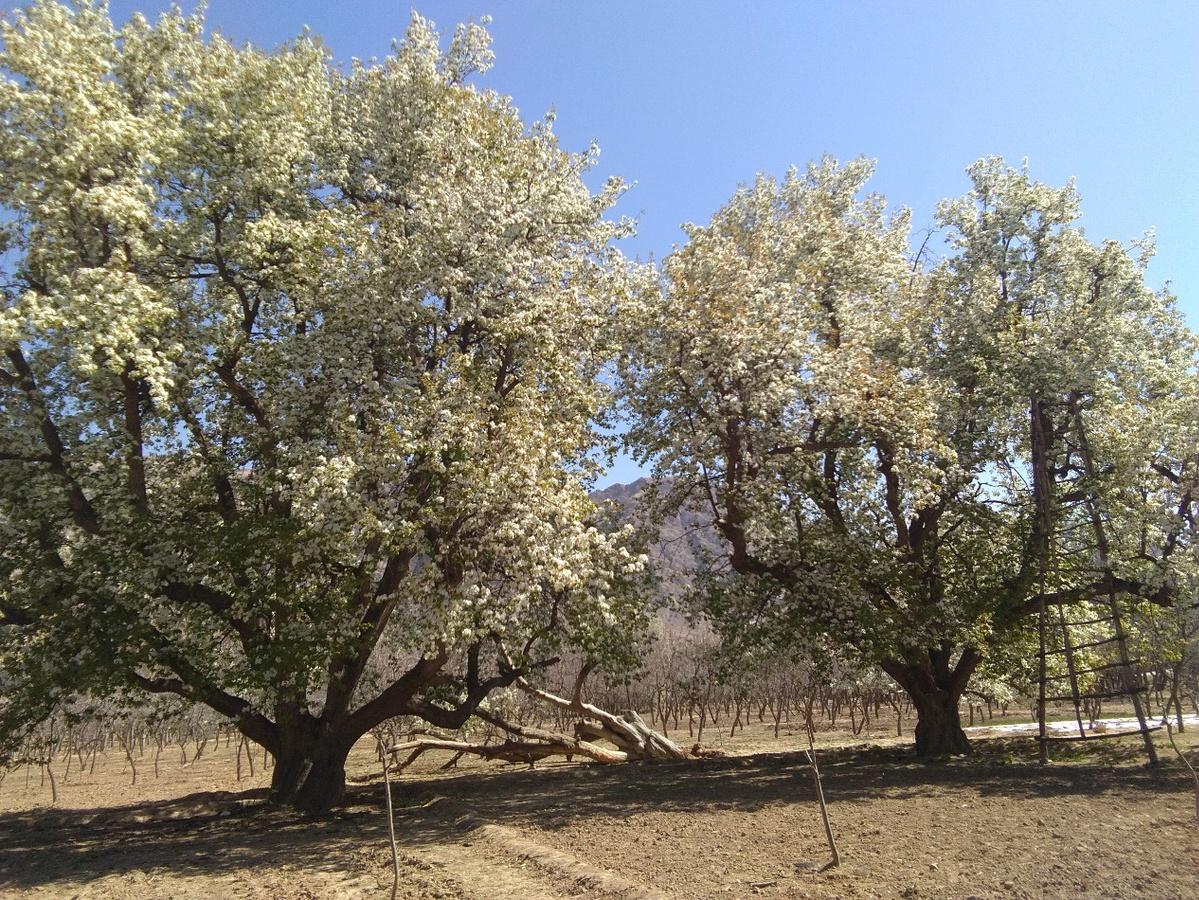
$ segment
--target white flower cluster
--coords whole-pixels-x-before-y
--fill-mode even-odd
[[[1091,244],[1076,223],[1080,206],[1073,185],[1052,189],[992,158],[971,166],[972,192],[938,209],[951,254],[936,263],[909,247],[906,211],[887,219],[881,198],[863,195],[871,164],[828,160],[778,181],[764,177],[736,193],[707,226],[688,226],[688,242],[665,261],[663,290],[639,295],[621,371],[623,392],[636,416],[631,438],[660,474],[688,487],[723,537],[733,573],[709,584],[702,604],[711,617],[748,646],[832,638],[878,660],[913,659],[927,667],[930,648],[965,646],[980,652],[1020,631],[1020,619],[1045,581],[1037,572],[1035,466],[1041,464],[1055,484],[1051,588],[1075,588],[1102,580],[1082,490],[1103,510],[1119,574],[1147,594],[1162,584],[1193,582],[1196,559],[1191,513],[1199,430],[1196,344],[1167,296],[1151,292],[1142,279],[1151,242]],[[1051,460],[1034,461],[1030,435],[1030,404],[1049,420]],[[1078,436],[1085,427],[1103,478],[1084,478]]]
[[[177,12],[115,28],[101,5],[41,1],[3,24],[0,58],[0,204],[14,220],[7,232],[18,287],[0,307],[0,572],[7,576],[2,609],[21,609],[70,657],[103,634],[108,679],[137,666],[254,698],[265,710],[284,698],[342,689],[329,672],[352,671],[384,632],[395,648],[457,649],[492,637],[574,639],[594,647],[641,622],[640,561],[621,553],[628,534],[598,532],[584,482],[598,423],[613,400],[599,376],[615,345],[614,305],[647,279],[610,247],[630,226],[605,217],[624,187],[614,180],[593,194],[583,180],[596,155],[560,149],[549,118],[528,128],[508,100],[469,84],[492,60],[483,26],[461,26],[444,49],[431,24],[418,16],[385,61],[338,69],[308,34],[271,53],[205,36],[202,19]]]

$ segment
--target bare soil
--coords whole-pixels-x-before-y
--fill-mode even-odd
[[[1061,748],[1050,767],[1035,766],[1035,744],[1027,738],[979,738],[974,758],[927,764],[912,760],[907,738],[885,738],[882,724],[870,743],[843,747],[854,735],[821,735],[821,769],[844,865],[817,875],[827,856],[810,770],[797,736],[755,725],[727,743],[727,758],[614,766],[541,764],[535,770],[466,761],[447,773],[434,753],[393,786],[401,863],[400,897],[415,898],[679,897],[944,898],[1199,897],[1199,831],[1190,781],[1175,760],[1155,773],[1142,768],[1135,738]],[[60,796],[55,806],[37,772],[12,771],[0,787],[0,897],[157,898],[276,898],[291,899],[388,897],[392,875],[380,782],[351,785],[346,806],[325,819],[306,819],[265,806],[265,774],[235,781],[233,749],[221,746],[182,768],[178,750],[162,755],[159,778],[141,761],[136,786],[119,751],[101,757],[93,774],[56,772]],[[370,748],[364,743],[353,755],[352,775],[368,777],[377,770]],[[1164,759],[1173,756],[1164,739],[1158,741]]]

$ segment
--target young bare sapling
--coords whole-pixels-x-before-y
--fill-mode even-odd
[[[388,756],[386,749],[380,737],[376,735],[378,753],[381,760],[383,772],[385,791],[385,804],[393,869],[393,883],[391,893],[391,900],[396,900],[400,873],[399,860],[395,832],[390,780]]]
[[[1165,723],[1169,742],[1171,746],[1189,772],[1194,781],[1195,787],[1196,822],[1199,826],[1199,775],[1177,744],[1174,739],[1173,732],[1173,725],[1167,721]]]
[[[805,722],[808,740],[807,758],[812,768],[824,828],[831,855],[831,860],[818,870],[822,872],[840,866],[840,857],[832,829],[825,798],[815,752],[814,729],[813,721],[810,714]]]

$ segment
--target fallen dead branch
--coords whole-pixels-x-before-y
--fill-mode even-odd
[[[524,678],[516,679],[515,686],[532,696],[550,705],[579,715],[582,719],[574,725],[578,740],[589,742],[603,740],[612,744],[625,753],[629,759],[688,759],[688,754],[668,738],[649,727],[636,711],[630,710],[616,715],[584,701],[581,697],[586,679],[592,668],[590,664],[583,667],[576,681],[572,697],[568,699],[532,685]]]
[[[605,764],[624,762],[629,758],[626,752],[610,750],[583,739],[507,722],[499,717],[486,711],[479,711],[475,715],[516,737],[497,743],[476,743],[438,737],[422,737],[390,747],[387,751],[394,756],[408,755],[394,767],[397,772],[402,772],[424,753],[433,750],[451,751],[457,756],[472,755],[485,759],[532,765],[542,759],[558,756],[570,759],[577,755]]]
[[[407,757],[392,768],[400,773],[424,753],[433,750],[446,750],[461,755],[473,755],[485,759],[532,765],[539,760],[554,756],[567,756],[576,752],[583,753],[576,746],[536,741],[518,741],[510,740],[494,744],[424,738],[392,746],[387,752],[397,756],[406,753]],[[591,757],[601,762],[616,762],[624,759],[607,759],[597,753]]]
[[[387,748],[389,755],[404,758],[395,764],[394,770],[401,773],[425,753],[434,750],[448,751],[455,754],[445,766],[453,766],[463,755],[530,765],[549,757],[563,757],[569,761],[578,756],[603,764],[649,759],[689,759],[689,755],[675,743],[648,726],[635,711],[627,711],[618,716],[582,700],[582,693],[591,665],[584,665],[576,680],[572,698],[568,699],[531,685],[523,678],[516,680],[516,686],[538,700],[580,716],[571,735],[511,722],[486,709],[476,709],[475,717],[494,726],[510,737],[501,742],[471,742],[444,735],[423,735]],[[610,749],[599,742],[613,745],[617,749]]]

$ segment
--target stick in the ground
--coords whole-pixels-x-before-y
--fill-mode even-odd
[[[127,760],[130,766],[132,774],[132,785],[136,785],[137,781],[137,770],[135,761],[132,753],[133,735],[133,730],[130,726],[128,737],[122,732],[118,732],[117,738],[122,747],[125,751]]]
[[[814,729],[811,717],[808,717],[806,723],[809,748],[808,747],[807,755],[813,771],[819,805],[827,840],[831,853],[831,860],[818,870],[822,872],[840,866],[840,858],[830,821],[827,806],[822,787],[822,783],[816,759],[814,739]]]
[[[1188,770],[1195,783],[1196,820],[1199,824],[1199,775],[1178,746],[1174,739],[1172,725],[1168,721],[1165,722],[1169,743]]]
[[[395,833],[389,770],[389,766],[383,743],[379,739],[379,746],[382,762],[385,790],[385,803],[389,834],[389,838],[393,867],[393,884],[391,894],[391,900],[396,900],[400,875],[400,867]]]
[[[58,803],[58,793],[56,780],[51,766],[52,752],[49,752],[44,767],[49,778],[52,796],[52,803]]]

